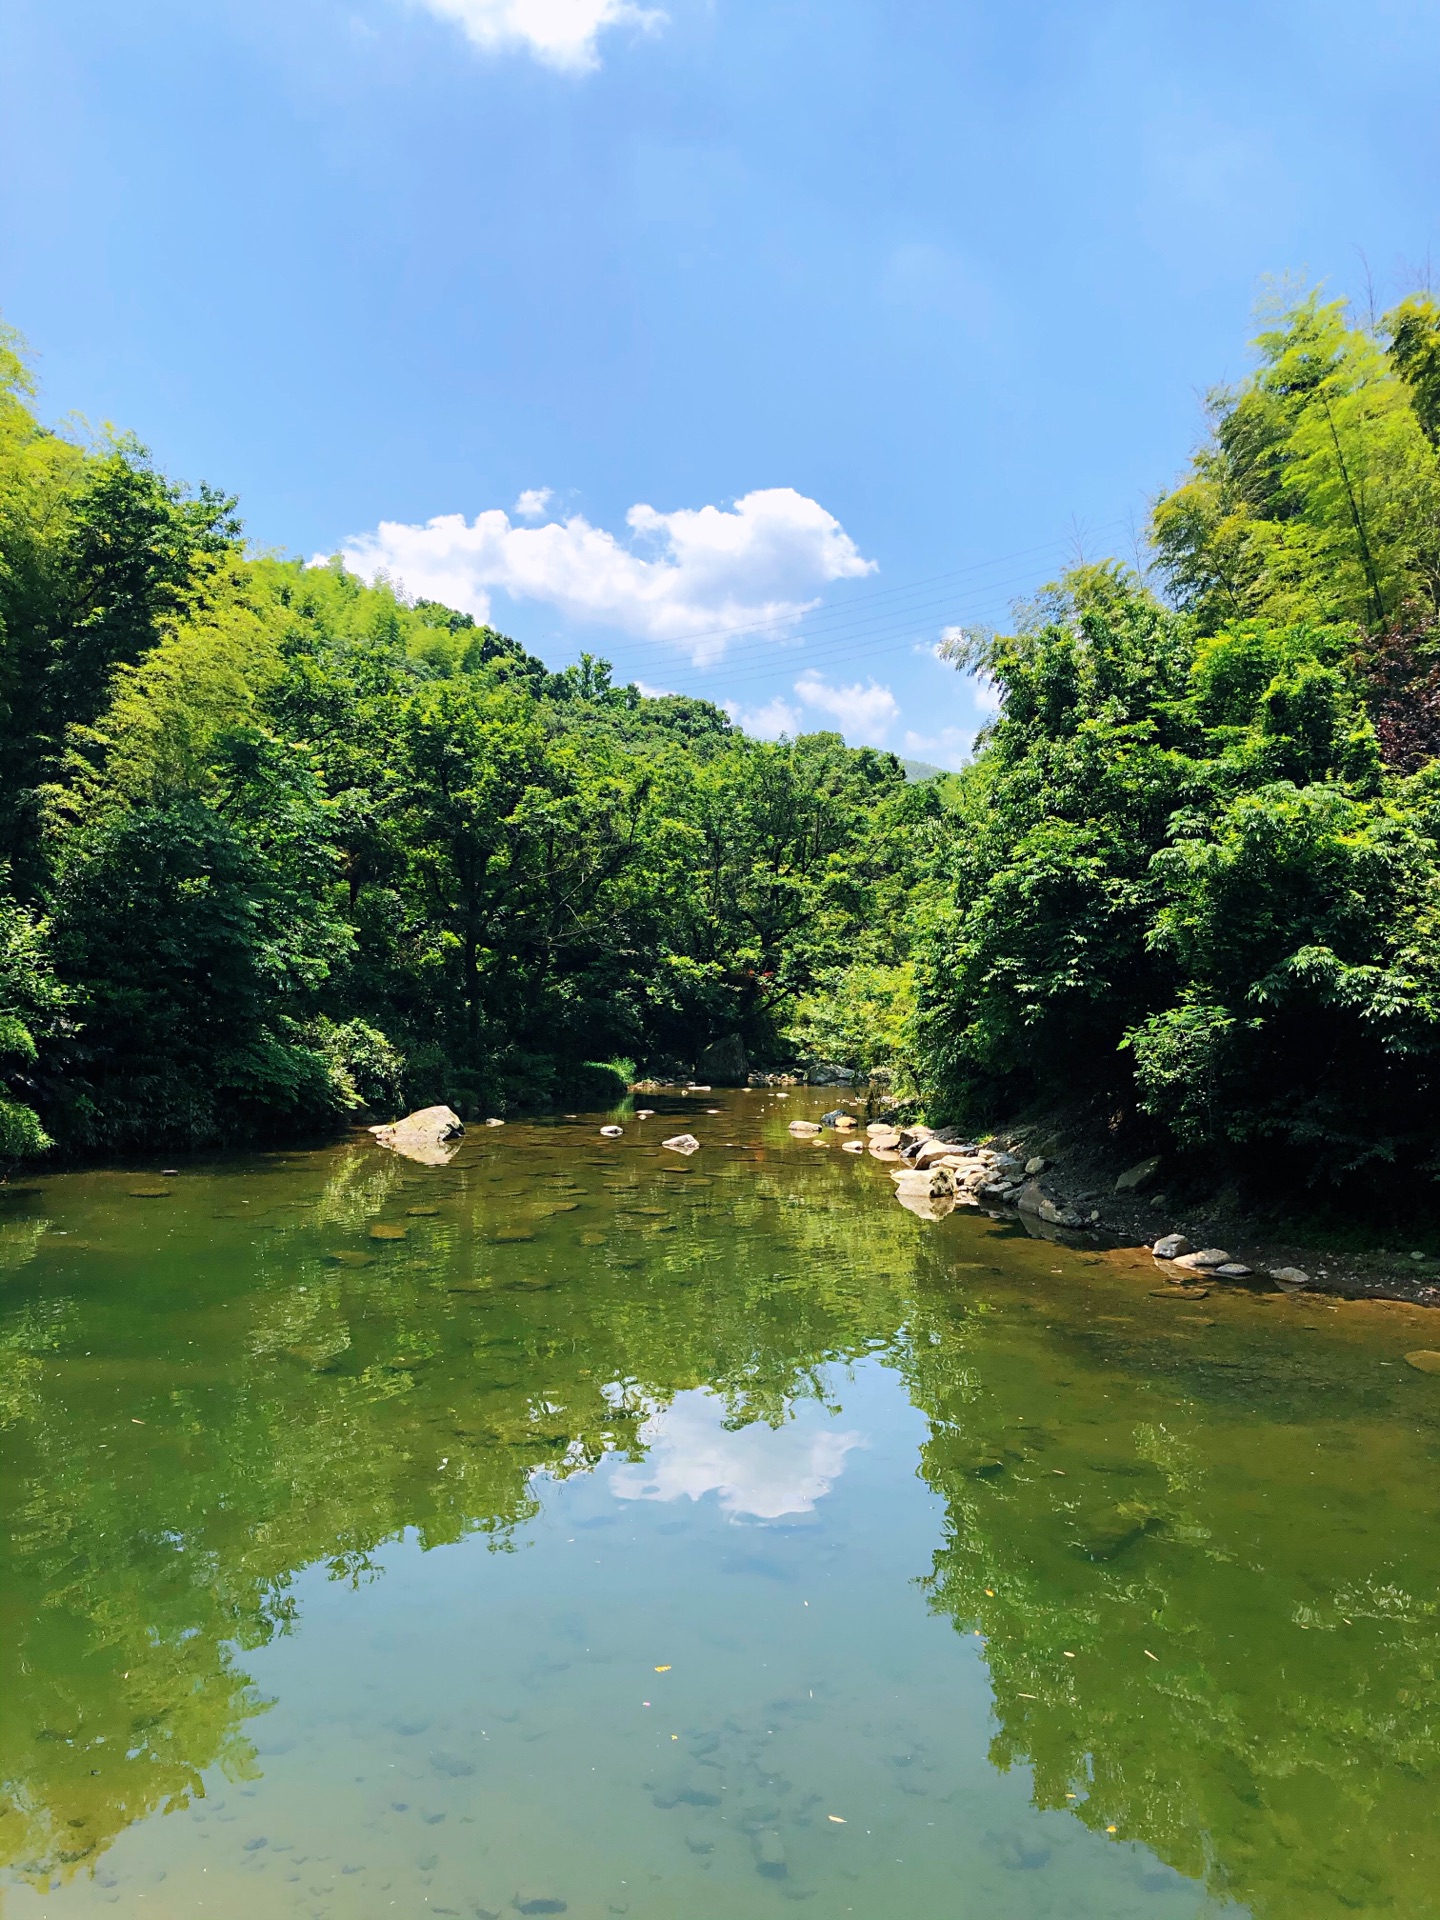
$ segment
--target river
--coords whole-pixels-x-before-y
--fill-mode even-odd
[[[897,1206],[885,1166],[787,1133],[834,1098],[805,1090],[663,1097],[612,1142],[595,1117],[471,1130],[448,1166],[422,1167],[356,1137],[325,1148],[31,1177],[0,1196],[4,1446],[2,1903],[10,1920],[99,1914],[265,1920],[566,1912],[576,1920],[759,1920],[801,1908],[815,1920],[1184,1920],[1249,1913],[1267,1920],[1421,1920],[1440,1913],[1440,1381],[1403,1361],[1440,1334],[1421,1309],[1227,1289],[1182,1298],[1144,1258],[1059,1246],[972,1211],[926,1223]],[[683,1124],[703,1142],[688,1160],[658,1144]]]

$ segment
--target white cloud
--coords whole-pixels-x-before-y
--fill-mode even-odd
[[[777,1431],[758,1421],[737,1431],[726,1430],[724,1404],[706,1389],[681,1392],[672,1404],[647,1422],[640,1435],[650,1451],[644,1463],[624,1464],[614,1474],[610,1484],[617,1498],[668,1501],[686,1497],[695,1502],[714,1492],[724,1513],[768,1519],[812,1511],[817,1500],[827,1494],[842,1471],[848,1451],[866,1445],[862,1435],[819,1425],[823,1415],[815,1408],[797,1408],[796,1417]]]
[[[794,736],[800,729],[803,720],[800,710],[786,702],[783,696],[777,695],[763,706],[746,710],[733,700],[726,700],[721,703],[730,719],[752,737],[767,740],[777,740],[783,735]]]
[[[634,683],[642,696],[651,699],[667,697],[673,694],[675,690],[652,685],[642,679],[637,678]]]
[[[487,52],[518,48],[529,51],[541,62],[561,70],[590,71],[599,65],[595,42],[601,30],[626,23],[644,30],[656,29],[667,20],[663,12],[633,4],[631,0],[420,0],[430,11],[459,25],[474,45]]]
[[[914,731],[907,731],[904,736],[904,751],[908,756],[955,769],[963,765],[973,746],[975,729],[949,726],[938,729],[934,734],[925,735]]]
[[[812,669],[805,672],[795,683],[794,691],[805,705],[835,718],[850,744],[883,745],[890,727],[899,716],[899,706],[889,687],[879,685],[871,678],[866,685],[833,686],[819,673]]]
[[[815,605],[817,586],[875,571],[837,520],[815,501],[786,486],[750,492],[727,509],[711,505],[665,513],[640,503],[628,512],[629,545],[577,515],[533,527],[516,527],[502,509],[487,510],[468,522],[463,514],[440,515],[421,525],[388,522],[342,545],[345,566],[366,579],[383,573],[417,596],[430,597],[488,620],[491,589],[551,605],[569,618],[611,626],[628,634],[685,645],[698,663],[723,653],[726,629],[792,622]]]
[[[553,496],[553,489],[547,488],[528,488],[521,492],[512,510],[517,518],[529,520],[538,520],[543,518]]]

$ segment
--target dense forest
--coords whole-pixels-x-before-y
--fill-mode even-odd
[[[1001,708],[962,774],[914,785],[894,758],[821,734],[772,745],[748,739],[707,702],[616,687],[598,659],[557,672],[470,617],[343,572],[252,552],[228,496],[174,485],[133,439],[61,433],[40,423],[17,341],[4,347],[0,431],[0,1149],[9,1154],[235,1140],[327,1127],[352,1112],[446,1099],[464,1115],[553,1099],[601,1102],[634,1070],[684,1070],[736,1037],[754,1065],[825,1056],[878,1072],[935,1118],[986,1124],[1029,1107],[1082,1105],[1201,1154],[1244,1158],[1258,1144],[1322,1174],[1374,1161],[1435,1172],[1440,976],[1440,304],[1416,294],[1372,324],[1313,294],[1273,314],[1246,382],[1210,396],[1211,431],[1183,481],[1155,502],[1147,567],[1080,565],[1019,613],[1014,633],[966,632],[954,658],[995,685]]]
[[[709,1043],[734,1036],[759,1060],[787,1052],[786,1027],[804,992],[847,959],[898,960],[906,885],[937,797],[907,782],[898,761],[821,734],[778,746],[749,740],[709,703],[612,686],[605,664],[588,658],[559,674],[469,616],[322,568],[247,552],[232,499],[176,487],[129,438],[86,443],[37,422],[13,340],[0,419],[0,1032],[4,1152],[218,1142],[324,1127],[357,1110],[447,1099],[466,1117],[523,1103],[613,1100],[635,1065],[691,1067]]]

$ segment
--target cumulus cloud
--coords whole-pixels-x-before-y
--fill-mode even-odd
[[[890,727],[901,711],[890,689],[870,679],[866,685],[837,686],[830,684],[818,670],[808,668],[793,685],[799,705],[778,694],[762,705],[748,709],[732,699],[721,702],[729,717],[753,737],[770,740],[798,734],[806,724],[806,708],[835,722],[851,744],[883,746]]]
[[[800,729],[803,720],[800,710],[786,701],[782,696],[778,695],[759,707],[746,709],[733,700],[726,700],[721,703],[730,719],[752,737],[765,740],[776,740],[783,736],[794,736]]]
[[[342,557],[347,568],[368,580],[383,574],[416,595],[433,598],[488,620],[492,590],[548,604],[572,619],[610,626],[630,635],[685,645],[698,663],[722,654],[728,629],[793,622],[816,604],[816,587],[875,571],[837,520],[814,500],[784,487],[753,491],[726,508],[711,505],[665,513],[643,503],[630,508],[628,542],[576,515],[537,526],[517,527],[503,510],[437,516],[423,525],[388,522],[343,544]],[[539,499],[537,490],[520,498],[528,510]]]
[[[543,63],[561,70],[587,72],[599,66],[595,40],[605,28],[628,24],[647,31],[657,28],[667,20],[664,12],[634,4],[632,0],[419,0],[428,10],[459,25],[474,45],[487,52],[516,48],[527,51]]]
[[[813,1511],[816,1501],[828,1493],[841,1472],[848,1452],[865,1443],[862,1435],[819,1425],[823,1417],[815,1408],[799,1408],[795,1418],[777,1431],[760,1421],[734,1432],[726,1429],[724,1404],[706,1389],[681,1392],[672,1404],[647,1422],[639,1436],[649,1449],[645,1462],[624,1465],[615,1472],[610,1485],[618,1498],[664,1501],[687,1498],[695,1502],[714,1492],[724,1513],[768,1519]]]
[[[883,746],[890,727],[899,716],[899,706],[889,687],[878,685],[871,677],[865,685],[834,686],[815,670],[808,670],[795,683],[795,693],[805,705],[835,719],[850,743]]]
[[[512,511],[517,518],[528,520],[539,520],[543,518],[553,496],[553,490],[547,487],[525,489],[520,494]]]

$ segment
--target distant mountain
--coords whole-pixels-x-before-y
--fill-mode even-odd
[[[897,756],[908,781],[913,782],[920,782],[940,776],[946,769],[925,762]]]

